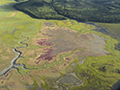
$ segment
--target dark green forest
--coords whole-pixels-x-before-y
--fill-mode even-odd
[[[73,19],[79,21],[84,21],[84,22],[88,21],[97,22],[114,23],[119,23],[120,21],[120,0],[26,0],[14,0],[20,3],[14,4],[16,5],[12,6],[18,10],[22,11],[27,14],[34,18],[45,19],[53,19],[64,20],[68,18]]]

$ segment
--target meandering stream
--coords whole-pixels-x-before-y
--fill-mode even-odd
[[[2,76],[6,74],[9,70],[13,68],[16,69],[15,67],[24,67],[22,68],[26,69],[24,64],[19,65],[21,64],[16,64],[16,62],[20,57],[22,53],[23,52],[16,50],[20,48],[25,48],[29,45],[26,43],[22,43],[25,41],[29,40],[28,36],[27,39],[19,43],[24,44],[26,45],[23,47],[17,47],[13,49],[14,52],[18,54],[14,59],[13,58],[9,66],[4,69],[5,70],[0,71],[0,76]]]

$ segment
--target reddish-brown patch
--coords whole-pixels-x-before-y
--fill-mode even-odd
[[[8,73],[4,76],[6,77],[10,74]]]
[[[1,82],[1,83],[2,84],[4,81]]]
[[[37,64],[42,60],[48,60],[48,61],[52,60],[54,56],[49,55],[51,54],[51,52],[55,49],[50,48],[48,49],[44,49],[48,51],[44,54],[40,55],[41,56],[36,59],[37,60],[39,60],[35,63]]]
[[[55,69],[50,71],[53,73],[55,73],[59,72]]]
[[[67,60],[72,60],[69,58],[64,58]]]
[[[47,35],[49,34],[42,33],[42,35],[50,37],[51,36],[53,35]]]
[[[67,64],[72,60],[69,58],[64,58],[68,61],[66,62]]]
[[[66,64],[63,65],[66,66]]]
[[[38,64],[41,60],[36,61],[38,62],[35,61],[36,64]]]
[[[10,73],[11,71],[10,71],[4,76],[7,77]]]
[[[51,46],[52,44],[45,42],[48,40],[46,39],[40,39],[42,40],[37,40],[37,43],[42,46]]]
[[[24,80],[24,78],[21,79]]]

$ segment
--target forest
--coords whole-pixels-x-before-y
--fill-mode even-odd
[[[68,18],[73,19],[79,21],[85,22],[88,21],[97,22],[114,23],[119,23],[120,21],[120,0],[26,0],[14,0],[18,2],[18,3],[13,6],[14,8],[23,12],[29,15],[34,18],[45,19],[53,19],[64,20]]]

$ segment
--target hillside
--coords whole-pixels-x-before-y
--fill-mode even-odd
[[[118,0],[86,0],[27,0],[29,1],[23,0],[14,0],[20,3],[17,4],[13,6],[18,10],[22,11],[26,13],[32,17],[34,18],[45,19],[54,19],[63,20],[68,18],[73,19],[79,21],[86,21],[99,22],[116,23],[120,22],[120,1]],[[24,1],[26,2],[23,2]]]

